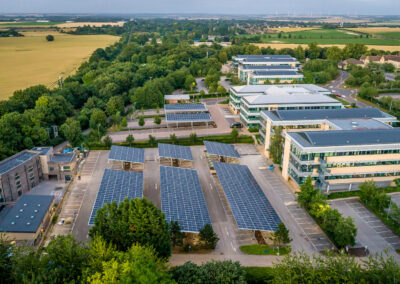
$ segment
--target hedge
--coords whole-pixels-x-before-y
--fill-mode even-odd
[[[274,268],[272,267],[244,267],[244,269],[246,273],[246,279],[247,283],[251,284],[266,283],[272,283],[274,278]]]

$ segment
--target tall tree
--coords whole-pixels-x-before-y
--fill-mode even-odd
[[[82,141],[83,140],[81,127],[79,122],[71,118],[68,118],[65,123],[61,125],[60,130],[61,133],[64,137],[66,139],[70,142],[73,147],[76,147],[80,145]]]
[[[210,249],[215,249],[216,246],[219,240],[218,236],[217,235],[210,224],[207,224],[200,230],[199,235],[200,239],[203,243],[204,247]]]

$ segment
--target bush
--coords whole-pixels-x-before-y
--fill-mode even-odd
[[[158,125],[161,124],[161,118],[159,116],[155,116],[154,119],[154,123]]]
[[[54,41],[54,36],[52,35],[47,35],[46,38],[46,40],[50,42],[50,41]]]
[[[245,272],[245,276],[247,283],[252,284],[267,283],[271,283],[274,278],[274,268],[272,267],[244,267]]]
[[[145,121],[142,115],[141,118],[140,116],[138,123],[140,127],[141,125],[141,127],[145,125]]]

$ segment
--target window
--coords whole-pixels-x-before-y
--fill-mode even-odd
[[[4,202],[5,200],[4,201],[3,191],[1,187],[0,190],[0,202]]]
[[[17,172],[15,175],[15,180],[19,180],[20,178],[19,174]]]
[[[70,166],[63,166],[63,171],[68,172],[72,171],[71,170]]]
[[[51,172],[54,171],[54,167],[50,167],[49,169]]]

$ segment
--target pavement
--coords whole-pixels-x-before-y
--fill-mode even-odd
[[[331,206],[336,209],[346,217],[350,216],[353,219],[358,230],[356,240],[358,247],[367,247],[371,254],[381,253],[385,250],[388,250],[389,255],[394,256],[397,261],[400,262],[400,256],[394,250],[400,248],[400,237],[393,233],[374,213],[370,211],[356,198],[351,199],[331,200],[327,201]]]
[[[385,79],[389,81],[395,81],[395,74],[389,73],[384,73]]]
[[[389,194],[392,200],[392,202],[395,202],[399,207],[400,205],[400,192],[395,192],[397,193],[393,193]]]
[[[201,78],[196,78],[196,89],[199,93],[202,89],[205,93],[206,94],[208,94],[208,90],[206,86],[204,81],[205,79],[205,77],[199,77]]]

